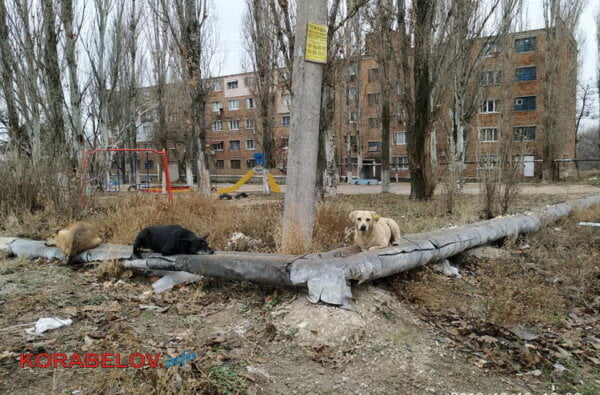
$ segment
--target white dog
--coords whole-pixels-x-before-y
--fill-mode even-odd
[[[351,220],[355,225],[355,234],[354,238],[355,244],[359,246],[363,251],[385,248],[391,245],[398,245],[401,237],[399,226],[393,219],[389,218],[381,217],[374,211],[354,211],[349,214]]]

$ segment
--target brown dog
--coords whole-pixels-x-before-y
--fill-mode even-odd
[[[67,263],[71,263],[72,259],[78,254],[86,250],[94,248],[101,244],[102,241],[93,225],[83,222],[76,222],[59,231],[56,237],[56,245],[63,253],[67,258]]]
[[[385,248],[391,245],[398,245],[401,236],[398,224],[391,218],[380,217],[375,211],[354,211],[349,214],[351,220],[355,225],[355,233],[354,240],[356,245],[360,247],[363,251]]]

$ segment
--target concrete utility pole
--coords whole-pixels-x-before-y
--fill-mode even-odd
[[[284,211],[282,250],[289,253],[305,250],[311,246],[316,200],[316,175],[317,164],[321,92],[323,65],[305,60],[305,53],[307,41],[307,23],[315,23],[326,27],[327,21],[327,0],[298,1],[297,8],[297,21],[295,31],[295,44],[292,81],[292,94],[291,127],[289,139],[288,166],[286,180],[285,206]]]

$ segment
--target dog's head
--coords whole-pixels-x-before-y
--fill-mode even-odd
[[[201,251],[207,254],[213,254],[215,251],[208,245],[207,239],[210,234],[208,234],[203,237],[199,237],[195,235],[190,235],[182,241],[187,242],[187,247],[188,253],[195,254]]]
[[[349,215],[350,219],[354,224],[357,231],[368,232],[371,226],[379,220],[380,216],[376,212],[372,211],[364,211],[358,210],[356,211],[352,211]]]

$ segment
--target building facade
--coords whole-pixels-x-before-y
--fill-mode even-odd
[[[540,176],[544,154],[544,114],[546,109],[544,90],[550,87],[561,102],[551,113],[557,135],[553,137],[556,146],[555,159],[575,158],[576,131],[575,127],[577,70],[577,46],[573,36],[560,26],[562,39],[555,58],[549,58],[558,68],[556,80],[549,80],[546,75],[548,56],[546,33],[544,29],[513,33],[502,44],[489,40],[482,40],[475,47],[476,56],[480,56],[480,70],[478,74],[478,107],[466,131],[465,140],[465,166],[464,177],[477,178],[481,170],[494,167],[499,159],[499,148],[502,137],[511,141],[507,144],[512,161],[520,166],[520,175],[524,177]],[[381,179],[381,102],[380,69],[374,58],[368,56],[361,61],[360,67],[350,66],[344,88],[338,90],[335,125],[337,141],[336,150],[340,175],[345,176],[351,172],[353,177]],[[391,97],[390,152],[390,176],[392,180],[409,178],[409,164],[407,150],[407,137],[400,97],[403,88],[396,83]],[[448,145],[444,122],[439,122],[435,124],[437,163],[442,170],[447,165]],[[441,117],[447,116],[449,107],[440,111]]]
[[[479,86],[477,108],[465,134],[465,176],[477,178],[480,170],[495,166],[498,159],[499,142],[503,137],[510,140],[512,159],[521,163],[521,177],[540,176],[544,147],[544,89],[550,87],[561,92],[561,103],[553,114],[559,135],[556,158],[575,158],[575,136],[577,45],[571,34],[565,32],[557,55],[559,71],[555,80],[551,81],[546,77],[547,49],[546,31],[541,29],[514,33],[502,45],[489,40],[481,40],[476,52],[481,59],[477,78]],[[382,150],[381,131],[381,82],[379,66],[373,57],[365,56],[359,65],[350,66],[336,88],[336,109],[333,122],[336,156],[340,177],[351,176],[357,178],[380,179]],[[261,152],[261,139],[257,132],[258,116],[257,102],[252,90],[254,76],[251,72],[212,78],[209,80],[212,91],[206,105],[207,139],[211,177],[240,176],[256,166],[255,154]],[[390,152],[390,178],[396,180],[409,178],[409,167],[405,118],[400,101],[402,87],[396,82],[391,99]],[[281,175],[286,165],[291,102],[289,93],[280,87],[275,96],[274,127],[277,174]],[[141,113],[138,131],[138,145],[144,148],[149,147],[156,141],[156,112],[146,105],[145,113]],[[445,166],[448,146],[443,121],[436,125],[436,149],[439,167]],[[169,157],[181,156],[181,145],[173,144],[169,151]],[[173,163],[171,172],[176,180],[182,168]],[[150,93],[143,93],[148,101],[152,102],[153,88],[144,88]],[[449,110],[440,111],[443,117]]]

